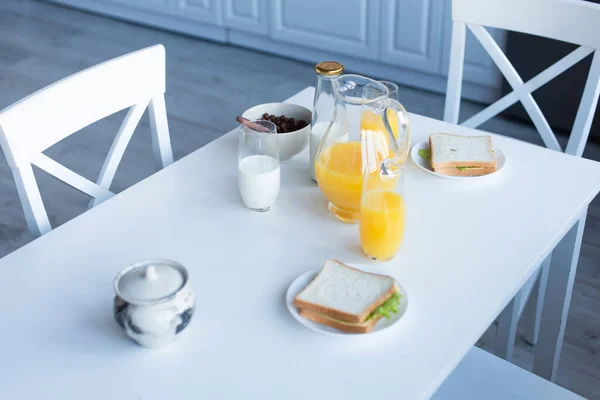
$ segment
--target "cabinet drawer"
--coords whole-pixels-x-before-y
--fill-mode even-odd
[[[247,32],[264,35],[268,35],[268,10],[269,0],[223,0],[224,25],[234,30]]]
[[[212,25],[222,26],[223,22],[221,6],[221,0],[176,0],[175,9],[175,13],[187,19],[191,19],[197,21]]]
[[[291,0],[272,0],[272,6],[270,14],[271,24],[270,36],[273,40],[291,43],[315,49],[324,50],[374,60],[378,59],[379,53],[379,22],[380,0],[349,0],[341,1],[305,0],[301,1]],[[332,8],[331,4],[337,5]]]
[[[136,9],[151,11],[162,17],[172,17],[179,18],[186,21],[192,20],[216,26],[223,26],[222,20],[221,0],[100,0],[100,2]]]
[[[442,68],[441,64],[443,52],[443,36],[445,2],[438,0],[390,0],[383,3],[382,10],[382,39],[381,60],[387,63],[438,74]]]

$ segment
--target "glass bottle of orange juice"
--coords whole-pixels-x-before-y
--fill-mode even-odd
[[[311,124],[311,132],[309,144],[310,159],[309,164],[311,179],[316,182],[315,170],[314,168],[316,152],[323,137],[333,119],[335,107],[335,101],[333,81],[343,73],[344,68],[342,64],[334,61],[327,61],[319,63],[315,67],[317,78],[317,83],[315,91]]]
[[[404,236],[406,208],[406,196],[404,188],[404,175],[403,162],[391,158],[382,162],[380,166],[376,166],[365,172],[361,201],[359,225],[361,247],[367,257],[380,261],[387,261],[393,258],[399,250]]]

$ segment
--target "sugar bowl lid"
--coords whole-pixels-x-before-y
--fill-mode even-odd
[[[180,264],[174,261],[163,259],[152,259],[138,262],[126,267],[118,273],[114,281],[115,292],[126,302],[138,305],[149,305],[166,302],[174,298],[177,293],[187,284],[189,277],[187,270]]]

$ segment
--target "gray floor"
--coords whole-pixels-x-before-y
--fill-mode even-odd
[[[312,65],[243,49],[216,44],[138,26],[29,0],[0,0],[0,109],[44,86],[77,71],[116,56],[156,43],[163,43],[167,49],[168,75],[166,99],[175,158],[179,159],[235,127],[234,117],[255,104],[284,99],[315,82]],[[600,320],[597,313],[600,308],[600,199],[596,199],[590,208],[562,356],[558,383],[588,398],[600,399]],[[110,144],[124,116],[121,112],[91,126],[47,151],[50,156],[90,179],[95,180]],[[0,161],[0,257],[32,241],[26,226],[11,173],[2,155]],[[143,123],[138,127],[117,174],[111,190],[119,192],[154,172],[148,124],[145,118]],[[57,226],[84,212],[87,202],[86,197],[40,172],[38,180],[53,225]],[[437,118],[442,118],[444,96],[403,87],[399,96],[409,111]],[[531,127],[506,120],[488,122],[482,128],[541,144],[539,137]],[[533,351],[519,336],[515,358],[518,364],[530,369]],[[600,146],[591,143],[585,153],[586,158],[600,160]],[[483,337],[479,345],[489,349],[493,339],[493,329]],[[463,118],[481,109],[478,105],[464,104]]]

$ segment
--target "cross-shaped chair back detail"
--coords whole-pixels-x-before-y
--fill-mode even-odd
[[[585,147],[593,119],[600,91],[600,5],[577,0],[452,0],[452,14],[453,24],[451,54],[444,120],[457,124],[459,115],[466,33],[468,27],[493,60],[513,90],[486,108],[460,124],[474,128],[503,111],[518,101],[522,103],[547,148],[559,151],[563,150],[549,124],[532,96],[533,92],[587,56],[593,53],[593,59],[571,134],[565,152],[577,156],[581,156]],[[484,26],[537,35],[580,45],[579,47],[525,83]]]
[[[173,162],[164,98],[166,67],[164,46],[155,45],[102,63],[70,76],[46,87],[10,106],[0,112],[0,142],[13,173],[30,232],[36,237],[52,230],[33,172],[32,164],[91,197],[90,208],[113,196],[110,187],[125,150],[144,112],[148,107],[152,133],[153,149],[159,168],[165,167]],[[44,154],[44,150],[88,125],[126,108],[129,110],[112,144],[97,181],[93,182],[77,174]]]

